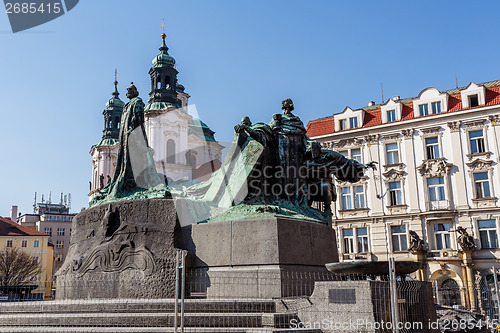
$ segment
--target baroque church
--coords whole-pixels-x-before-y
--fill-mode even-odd
[[[153,155],[158,173],[165,175],[175,181],[184,179],[191,180],[195,179],[204,180],[208,178],[212,172],[220,167],[223,147],[215,140],[214,133],[204,122],[188,113],[189,94],[185,92],[184,86],[178,83],[177,78],[178,73],[175,59],[169,55],[165,40],[166,36],[163,31],[160,52],[153,60],[149,73],[151,80],[151,89],[149,95],[148,103],[145,108],[145,127],[149,145],[153,151]],[[98,191],[109,183],[113,177],[118,153],[120,122],[125,103],[120,99],[115,76],[115,87],[111,97],[105,105],[104,116],[104,127],[102,139],[96,144],[91,147],[90,154],[92,158],[92,179],[90,185],[89,201],[93,198]]]

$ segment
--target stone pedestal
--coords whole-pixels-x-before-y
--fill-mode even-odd
[[[325,333],[363,333],[392,332],[391,303],[391,291],[388,281],[365,281],[338,281],[316,282],[313,294],[309,299],[309,303],[299,309],[298,313],[299,321],[292,324],[292,328],[316,328]],[[397,281],[398,303],[398,320],[400,332],[415,332],[438,333],[436,312],[432,296],[432,286],[429,282],[413,281]]]
[[[280,297],[301,295],[312,292],[314,281],[324,279],[328,273],[324,264],[338,261],[335,231],[330,227],[318,223],[282,218],[267,218],[251,220],[241,220],[196,224],[185,230],[184,240],[188,250],[195,254],[193,270],[190,274],[189,284],[198,287],[197,292],[206,292],[208,297]]]
[[[177,221],[174,201],[166,199],[147,199],[139,200],[121,201],[86,209],[74,218],[71,238],[71,246],[64,264],[57,273],[56,292],[57,299],[108,298],[166,298],[174,296],[176,250],[174,237]]]

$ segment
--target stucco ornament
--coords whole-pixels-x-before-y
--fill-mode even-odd
[[[432,177],[439,177],[448,174],[453,166],[453,164],[445,162],[443,158],[439,159],[426,160],[417,168],[421,175],[427,178]]]

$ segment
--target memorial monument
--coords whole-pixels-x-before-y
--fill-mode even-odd
[[[76,216],[71,237],[71,246],[66,260],[57,274],[57,298],[126,298],[130,297],[159,298],[173,297],[175,272],[175,254],[178,249],[188,250],[193,259],[189,268],[200,273],[208,282],[237,273],[255,281],[255,290],[238,288],[219,290],[216,283],[206,283],[211,289],[206,291],[208,295],[265,297],[288,296],[282,287],[285,282],[285,271],[326,271],[324,264],[338,261],[335,232],[328,224],[331,218],[330,204],[335,197],[332,176],[343,181],[357,182],[363,175],[366,168],[375,167],[374,163],[361,164],[334,151],[322,149],[319,143],[308,138],[302,120],[292,113],[294,107],[291,99],[282,100],[282,114],[275,114],[269,124],[261,123],[252,124],[248,117],[243,118],[241,124],[236,125],[234,139],[224,162],[208,181],[200,183],[167,183],[168,175],[159,175],[156,171],[144,129],[144,106],[134,85],[126,89],[129,101],[125,106],[121,121],[118,161],[113,179],[90,203],[90,207]],[[323,202],[323,210],[311,207],[314,202]],[[262,280],[263,276],[276,282],[270,285]],[[97,279],[105,282],[105,287],[93,283]]]

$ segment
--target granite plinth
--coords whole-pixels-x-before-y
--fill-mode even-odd
[[[312,292],[315,279],[322,279],[322,275],[328,273],[325,267],[326,263],[338,261],[335,232],[332,228],[322,224],[306,221],[276,217],[260,219],[226,221],[197,224],[185,229],[184,239],[190,241],[186,249],[195,254],[193,269],[190,284],[200,286],[199,292],[206,292],[208,297],[283,297],[300,295],[305,291]]]
[[[165,298],[174,296],[176,247],[174,238],[177,224],[176,210],[172,199],[146,199],[142,200],[119,201],[86,209],[74,218],[71,237],[71,245],[64,264],[57,273],[57,299],[108,298]]]

